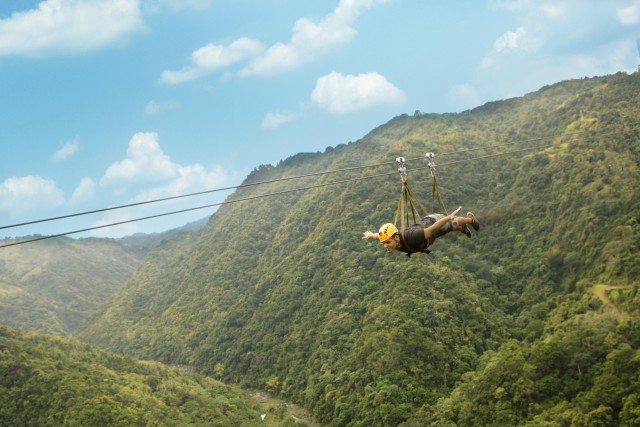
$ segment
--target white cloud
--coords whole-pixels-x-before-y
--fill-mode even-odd
[[[604,2],[593,0],[568,0],[558,3],[523,0],[518,1],[494,2],[497,6],[516,12],[520,21],[515,30],[505,32],[495,40],[492,48],[480,62],[481,78],[488,77],[503,87],[519,85],[515,80],[532,83],[526,90],[533,90],[543,85],[571,78],[607,74],[619,71],[633,71],[637,63],[637,54],[631,46],[632,38],[625,26],[637,25],[640,14],[640,0],[615,0]],[[478,81],[476,87],[487,86]],[[516,91],[514,96],[525,92]]]
[[[118,42],[142,27],[141,14],[137,0],[47,0],[40,3],[36,9],[23,12],[15,12],[8,18],[0,20],[0,55],[13,55],[33,57],[42,57],[62,53],[79,53],[93,51]]]
[[[95,181],[87,177],[81,179],[79,184],[74,191],[71,197],[70,202],[72,204],[79,204],[87,201],[91,199],[95,194],[96,187],[97,185]]]
[[[480,69],[486,69],[492,67],[495,63],[498,57],[509,55],[525,55],[538,50],[541,44],[540,40],[534,35],[530,34],[525,28],[521,26],[514,31],[507,31],[497,38],[494,42],[492,51],[480,61]]]
[[[139,222],[126,222],[136,218],[131,214],[131,210],[125,210],[119,209],[105,212],[103,216],[100,220],[95,221],[91,224],[91,228],[96,228],[90,232],[95,237],[107,237],[116,238],[143,232],[143,225]],[[116,226],[111,226],[114,224],[120,224]]]
[[[640,0],[613,0],[609,1],[585,0],[565,0],[561,2],[544,2],[525,0],[514,2],[498,2],[494,4],[513,12],[516,20],[515,30],[504,32],[490,47],[485,57],[480,61],[476,78],[471,82],[476,89],[479,103],[522,95],[546,85],[569,79],[611,74],[621,71],[632,72],[636,70],[638,57],[635,41],[639,22],[634,23],[640,6]],[[454,99],[455,92],[450,92],[450,96]]]
[[[64,202],[64,192],[58,188],[56,184],[53,180],[36,176],[26,176],[22,177],[10,177],[0,184],[0,212],[5,212],[12,216],[27,214],[33,211],[40,211],[61,206]]]
[[[510,11],[516,11],[530,7],[532,0],[494,0],[489,3],[498,8],[503,8]]]
[[[479,66],[480,69],[486,69],[492,67],[494,62],[493,58],[489,56],[487,56],[483,58],[480,63]]]
[[[252,60],[250,64],[238,73],[242,76],[265,75],[273,75],[283,71],[296,68],[303,64],[314,60],[330,51],[351,41],[357,32],[353,25],[363,10],[377,4],[386,2],[388,0],[341,0],[336,9],[317,24],[306,18],[299,19],[294,25],[291,38],[287,44],[277,43],[273,45],[262,55]]]
[[[524,28],[520,27],[515,32],[509,31],[500,36],[494,43],[494,47],[493,48],[494,52],[501,52],[505,50],[512,49],[517,49],[522,43],[523,38],[525,37],[526,33]]]
[[[163,185],[143,190],[134,197],[134,201],[141,201],[152,200],[176,196],[214,189],[227,182],[227,174],[221,167],[217,167],[212,170],[208,170],[203,166],[199,164],[184,166],[177,165],[177,175],[163,184]]]
[[[237,62],[257,55],[264,50],[263,44],[256,40],[248,38],[240,38],[227,46],[219,45],[209,44],[193,52],[192,57],[193,66],[185,68],[179,71],[164,71],[161,75],[161,83],[173,85],[197,79],[209,73],[229,66]]]
[[[640,21],[640,0],[634,0],[632,4],[627,7],[622,8],[617,10],[617,15],[620,22],[624,25],[630,26],[638,24]]]
[[[52,161],[57,162],[69,159],[78,151],[79,147],[79,142],[77,137],[72,141],[67,141],[60,149],[56,151],[52,157]]]
[[[269,112],[264,118],[262,122],[262,128],[267,129],[273,129],[281,126],[295,119],[297,115],[289,113],[277,112]]]
[[[161,111],[161,106],[157,103],[155,101],[151,100],[146,105],[144,110],[144,114],[147,115],[155,115],[160,113]]]
[[[480,103],[480,99],[477,91],[472,85],[468,84],[460,84],[455,86],[448,92],[447,99],[449,103],[458,109],[462,109],[474,107]]]
[[[143,0],[143,6],[145,11],[156,12],[160,11],[161,9],[178,10],[178,11],[188,9],[204,10],[210,6],[212,0]]]
[[[237,73],[240,77],[273,75],[295,68],[312,61],[332,50],[351,41],[357,33],[353,25],[364,10],[377,4],[385,3],[391,0],[341,0],[335,10],[317,23],[308,18],[300,18],[294,24],[290,40],[286,43],[278,42],[267,48],[262,42],[247,38],[240,38],[227,46],[210,44],[192,52],[192,66],[186,67],[178,71],[163,71],[159,82],[166,84],[178,84],[194,80],[212,72],[225,68],[242,61],[250,62]]]
[[[127,158],[109,166],[100,181],[100,185],[105,187],[135,183],[160,181],[175,177],[177,174],[177,167],[161,149],[158,142],[158,137],[157,133],[136,133],[130,141],[127,151]]]
[[[125,186],[132,188],[136,187],[140,184],[157,183],[158,186],[138,191],[139,195],[134,197],[138,201],[175,196],[180,194],[189,193],[212,188],[215,184],[220,184],[226,180],[226,174],[220,167],[209,170],[199,164],[188,165],[184,166],[173,162],[163,151],[159,145],[157,133],[136,133],[129,142],[126,158],[109,166],[99,184],[104,187]]]
[[[149,220],[145,220],[145,225],[137,221],[112,227],[106,227],[91,231],[94,236],[107,237],[118,237],[144,231],[155,230],[162,231],[182,225],[186,222],[202,218],[208,211],[196,209],[176,216],[163,214],[221,202],[227,193],[220,192],[219,199],[212,200],[210,195],[205,202],[192,197],[184,198],[178,196],[210,191],[228,185],[229,177],[226,171],[220,166],[209,168],[196,164],[183,166],[172,162],[155,143],[156,134],[135,134],[128,151],[128,158],[111,166],[103,178],[132,180],[127,187],[131,196],[124,204],[133,204],[155,200],[173,198],[162,202],[161,208],[158,204],[147,204],[105,212],[101,219],[93,223],[92,228],[155,215],[163,215],[149,224]],[[139,186],[133,180],[135,176],[142,178],[133,165],[143,166],[140,158],[146,154],[160,165],[171,170],[172,174],[164,176],[155,176],[158,180],[154,186]],[[114,174],[121,171],[122,175]],[[114,180],[109,184],[116,184]]]
[[[561,6],[563,5],[546,3],[541,5],[541,9],[542,11],[547,17],[552,18],[558,18],[562,17],[563,14],[564,16],[565,10],[563,6]]]
[[[147,116],[151,116],[156,115],[178,108],[179,105],[173,101],[167,101],[159,103],[151,99],[146,105],[143,113]]]
[[[340,114],[349,113],[385,104],[402,104],[406,98],[405,94],[379,74],[374,72],[356,75],[343,75],[334,71],[329,74],[319,78],[311,96],[312,101],[317,105],[333,113]]]

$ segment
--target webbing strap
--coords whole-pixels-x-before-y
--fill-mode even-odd
[[[435,200],[437,199],[442,210],[445,215],[448,215],[448,211],[446,209],[444,205],[443,200],[440,194],[437,183],[437,175],[435,169],[432,169],[433,184],[432,193],[432,205],[434,212],[435,210]]]
[[[403,230],[410,219],[410,214],[413,221],[412,223],[418,223],[421,217],[428,214],[428,212],[419,200],[409,185],[406,179],[403,179],[401,194],[400,196],[394,219],[394,223],[397,227],[398,217],[400,217],[400,225],[399,230]],[[423,211],[424,215],[421,216],[419,209]],[[409,209],[405,208],[408,203]]]
[[[428,215],[428,211],[424,207],[414,193],[408,183],[404,157],[398,157],[396,160],[399,166],[398,170],[402,178],[402,187],[397,209],[394,218],[394,223],[397,227],[399,216],[400,220],[400,225],[399,230],[404,230],[406,223],[409,223],[410,213],[413,220],[412,224],[418,223],[423,216]],[[432,207],[435,212],[435,201],[437,200],[444,214],[448,215],[438,188],[436,170],[433,153],[427,153],[426,157],[430,159],[429,166],[433,180],[432,193]],[[424,214],[420,215],[418,208],[422,209]],[[405,207],[408,203],[410,211]]]

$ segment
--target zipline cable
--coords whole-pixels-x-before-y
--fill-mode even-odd
[[[13,224],[10,225],[0,226],[0,230],[19,227],[87,215],[138,206],[206,194],[223,191],[279,182],[289,180],[342,172],[346,172],[356,170],[389,165],[395,162],[384,162],[381,163],[350,167],[281,178],[214,189],[174,196],[121,205],[76,213]],[[442,153],[438,156],[443,156],[462,153],[472,151],[502,147],[522,143],[542,140],[552,138],[558,135],[525,139],[507,143]],[[562,135],[571,135],[584,132],[584,130],[563,133]],[[619,131],[617,132],[611,132],[599,136],[608,136],[623,132]],[[408,161],[424,159],[421,157],[408,159]]]
[[[328,171],[305,174],[252,183],[242,184],[235,186],[220,188],[198,192],[139,202],[99,209],[53,217],[19,223],[4,226],[0,226],[0,230],[5,229],[13,228],[40,223],[97,213],[126,208],[165,201],[172,200],[216,192],[249,187],[289,180],[342,172],[382,166],[393,164],[393,162],[386,162],[384,163],[350,167]]]
[[[320,184],[270,193],[232,200],[190,208],[154,215],[103,225],[53,235],[37,237],[32,239],[24,240],[2,245],[0,245],[0,248],[8,247],[28,243],[84,232],[129,223],[156,218],[186,212],[235,203],[245,201],[290,193],[298,191],[306,190],[340,184],[355,181],[385,176],[394,175],[397,173],[395,172],[381,174],[355,178]]]
[[[181,213],[239,202],[316,188],[390,175],[398,173],[394,172],[350,179],[287,190],[217,203],[144,217],[113,223],[52,235],[25,240],[3,245],[0,248],[49,239],[119,225]],[[127,207],[169,200],[237,188],[240,188],[306,177],[317,176],[333,173],[376,167],[392,164],[395,162],[384,162],[382,163],[338,169],[270,180],[219,189],[217,189],[137,203],[74,214],[0,227],[2,229],[72,217]],[[508,152],[491,154],[473,158],[469,158],[440,163],[439,166],[454,164],[526,151],[551,147],[557,144],[553,143],[549,145],[528,147]],[[598,135],[599,138],[621,133],[621,131]],[[484,149],[514,144],[514,143],[485,147],[477,148]],[[443,153],[450,154],[470,151],[475,149],[469,149],[456,152]],[[412,168],[416,170],[424,169],[430,166]],[[546,136],[535,140],[549,139]],[[412,160],[422,159],[421,157]]]
[[[293,192],[318,188],[340,184],[385,176],[396,175],[398,172],[388,172],[380,174],[354,178],[297,188],[232,200],[190,208],[159,214],[92,227],[72,231],[53,235],[43,236],[31,239],[23,240],[7,244],[0,245],[0,248],[8,247],[70,235],[109,227],[146,220],[166,216],[218,206],[273,196],[291,193]],[[444,165],[471,161],[491,157],[550,147],[556,144],[549,145],[530,147],[513,151],[482,156],[474,158],[470,158],[439,164]],[[423,169],[430,166],[412,168],[416,170]],[[388,161],[386,164],[393,163]]]

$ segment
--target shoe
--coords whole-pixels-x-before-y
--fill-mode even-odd
[[[474,214],[468,211],[467,216],[468,217],[472,219],[472,223],[471,224],[475,231],[478,231],[480,227],[480,225],[476,218]]]

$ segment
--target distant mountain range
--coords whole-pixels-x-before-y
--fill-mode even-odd
[[[180,234],[200,229],[207,223],[208,217],[179,228],[161,233],[139,234],[118,239],[94,238],[73,239],[65,237],[13,246],[0,249],[0,324],[33,331],[57,335],[71,335],[77,327],[100,309],[138,267],[148,252],[165,240],[174,238]]]

